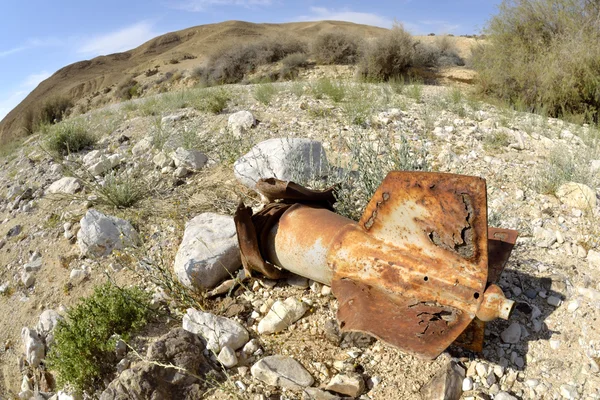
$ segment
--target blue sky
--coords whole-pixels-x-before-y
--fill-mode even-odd
[[[396,18],[413,34],[442,33],[465,34],[477,33],[494,12],[499,1],[489,0],[441,0],[329,1],[254,0],[3,0],[0,16],[0,120],[44,79],[65,65],[97,56],[131,49],[160,34],[193,26],[230,20],[241,20],[253,22],[286,22],[331,19],[389,27]]]

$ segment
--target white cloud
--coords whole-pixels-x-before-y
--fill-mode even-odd
[[[274,0],[186,0],[182,1],[178,1],[172,4],[171,7],[182,10],[193,12],[201,12],[212,6],[238,6],[250,8],[256,6],[268,6],[272,4]]]
[[[154,31],[152,25],[148,22],[140,22],[113,32],[100,35],[84,40],[77,52],[92,56],[105,55],[129,50],[138,46],[150,39],[160,34]]]
[[[357,12],[346,9],[339,10],[329,9],[322,7],[310,7],[311,14],[296,18],[297,21],[310,21],[331,20],[346,21],[361,24],[390,28],[393,23],[393,19],[372,13]]]
[[[61,41],[55,38],[47,38],[43,39],[33,38],[28,40],[23,44],[14,47],[7,50],[0,50],[0,58],[4,57],[27,50],[33,48],[40,47],[59,46],[63,43]]]
[[[25,46],[20,46],[11,49],[0,51],[0,58],[17,53],[27,49],[27,47]]]

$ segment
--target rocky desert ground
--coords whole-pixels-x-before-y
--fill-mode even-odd
[[[136,284],[152,295],[153,318],[145,328],[117,346],[114,370],[93,396],[106,399],[167,397],[221,399],[334,399],[347,397],[365,399],[600,399],[600,169],[599,134],[594,128],[498,107],[473,99],[465,87],[423,85],[419,83],[356,83],[345,67],[316,67],[292,82],[186,89],[108,106],[61,122],[58,126],[77,124],[96,137],[95,144],[61,158],[48,151],[47,136],[36,133],[2,155],[0,173],[0,278],[1,398],[69,399],[79,397],[67,387],[59,391],[48,376],[45,358],[52,345],[52,329],[62,317],[96,286],[108,280],[124,288]],[[329,287],[292,274],[276,281],[257,276],[240,281],[240,263],[232,217],[239,199],[259,210],[262,200],[235,171],[243,168],[258,177],[278,170],[279,177],[322,189],[338,176],[323,176],[329,165],[358,171],[359,181],[380,181],[389,169],[413,168],[478,176],[487,180],[489,225],[518,230],[520,235],[499,284],[507,297],[516,301],[516,309],[508,321],[498,320],[486,325],[484,351],[478,354],[452,346],[434,361],[423,361],[361,333],[341,334],[335,317],[338,304]],[[166,289],[167,275],[193,286],[198,273],[216,285],[227,282],[218,292],[203,291],[195,308]],[[115,189],[139,191],[138,201],[130,207],[116,207],[109,196]],[[198,105],[216,97],[227,98],[224,108],[215,114]],[[359,215],[366,199],[346,193],[355,203],[342,204]],[[443,388],[426,393],[431,379],[448,382]],[[203,264],[206,270],[192,273],[194,263]],[[157,273],[165,266],[173,275]]]

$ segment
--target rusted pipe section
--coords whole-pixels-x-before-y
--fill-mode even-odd
[[[486,192],[485,181],[479,178],[448,174],[412,172],[392,172],[384,180],[370,202],[358,223],[336,214],[326,207],[308,201],[310,196],[300,198],[297,204],[278,203],[278,218],[270,224],[260,223],[260,216],[253,216],[253,224],[262,226],[257,233],[258,248],[266,263],[331,286],[339,302],[338,317],[342,330],[366,332],[406,351],[425,358],[434,358],[456,340],[469,348],[469,336],[482,342],[484,322],[499,318],[508,319],[514,305],[514,301],[506,299],[500,288],[488,282],[488,238]],[[516,232],[494,229],[491,243],[496,252],[493,272],[499,276],[516,238]],[[471,343],[470,348],[479,349],[481,343]]]

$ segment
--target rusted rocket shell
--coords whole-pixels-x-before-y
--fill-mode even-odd
[[[434,358],[460,337],[466,347],[479,350],[483,336],[483,321],[509,317],[515,302],[505,298],[500,288],[488,282],[488,238],[486,192],[485,181],[480,178],[448,174],[416,172],[391,172],[376,192],[358,223],[336,214],[329,209],[313,204],[286,204],[277,222],[262,226],[258,248],[265,262],[331,286],[339,302],[338,319],[342,330],[366,332],[407,352],[426,358]],[[516,238],[516,232],[494,229],[494,239],[504,244],[511,239],[507,246],[495,244],[496,258],[502,258],[494,271],[499,276]]]

